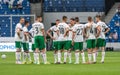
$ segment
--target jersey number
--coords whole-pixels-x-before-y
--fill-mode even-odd
[[[91,27],[90,32],[91,33],[93,33],[93,29]]]
[[[64,28],[59,28],[60,34],[64,34]]]
[[[35,32],[36,30],[35,34],[38,34],[39,32],[39,31],[38,27],[35,27]]]
[[[82,31],[79,29],[77,29],[77,35],[82,35]]]

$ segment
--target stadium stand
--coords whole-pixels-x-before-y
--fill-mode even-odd
[[[1,16],[0,17],[0,37],[10,37],[10,31],[11,33],[10,28],[10,16],[2,16],[5,15],[26,15],[30,14],[30,5],[29,1],[25,0],[11,0],[7,2],[4,2],[4,0],[1,0],[0,3],[0,15],[3,15]],[[13,33],[15,28],[16,23],[18,23],[20,17],[12,17],[13,21],[12,25],[13,27],[12,26],[13,30],[12,29]],[[30,19],[30,17],[24,17],[27,18],[25,19],[29,21]],[[14,36],[14,33],[11,35]]]
[[[44,11],[47,12],[103,12],[105,7],[105,3],[104,0],[45,0],[44,3]]]
[[[111,28],[110,33],[110,34],[112,34],[107,37],[110,39],[107,40],[107,42],[120,42],[120,15],[117,14],[119,13],[116,13],[111,20],[109,24],[110,30]],[[109,38],[109,37],[112,36],[112,38]]]

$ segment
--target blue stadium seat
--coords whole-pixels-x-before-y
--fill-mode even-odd
[[[88,12],[92,12],[90,11],[95,12],[103,12],[105,7],[105,1],[103,0],[97,0],[99,1],[95,0],[84,0],[86,1],[80,0],[45,0],[44,3],[44,12],[62,12],[57,10],[60,10],[59,6],[60,7],[64,8],[64,12],[68,11],[69,12],[82,12],[80,11],[84,12],[82,11]],[[55,8],[52,10],[50,9]]]

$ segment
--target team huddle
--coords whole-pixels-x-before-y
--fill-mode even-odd
[[[101,48],[100,50],[102,50],[101,55],[102,55],[101,62],[102,63],[104,63],[105,53],[105,47],[106,43],[105,38],[105,34],[110,30],[108,26],[103,22],[102,23],[101,18],[100,16],[96,16],[96,22],[98,23],[94,23],[92,17],[88,17],[88,23],[84,24],[80,24],[79,19],[78,17],[72,18],[71,17],[70,22],[68,25],[67,20],[67,16],[63,16],[62,18],[62,22],[61,23],[59,19],[56,20],[56,25],[52,26],[51,28],[47,30],[47,34],[53,41],[52,48],[53,46],[54,52],[54,62],[55,64],[59,64],[64,63],[64,64],[68,63],[72,63],[72,58],[71,51],[75,51],[75,60],[74,64],[79,64],[79,56],[81,53],[82,61],[81,63],[86,64],[84,63],[95,64],[96,62],[98,49]],[[44,29],[44,26],[42,22],[42,17],[37,16],[35,23],[32,24],[32,27],[29,32],[28,30],[29,22],[24,19],[25,18],[21,18],[19,23],[16,25],[15,32],[15,37],[16,55],[16,64],[22,64],[29,63],[40,64],[39,55],[41,55],[43,59],[43,63],[46,64],[51,64],[47,61],[46,50],[46,44],[45,46],[46,40],[46,33]],[[34,61],[31,60],[31,57],[29,51],[29,38],[33,39],[32,40],[32,46]],[[83,47],[83,43],[86,42],[87,44],[88,57],[88,61],[86,63]],[[24,51],[23,54],[23,60],[21,63],[21,52],[22,46]],[[64,54],[64,59],[63,61],[61,60],[62,56],[62,51]],[[24,24],[24,27],[21,26]],[[28,63],[27,61],[26,59],[28,59]],[[93,56],[93,61],[92,59]],[[68,57],[68,62],[67,60]]]

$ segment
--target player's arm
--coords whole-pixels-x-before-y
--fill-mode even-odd
[[[104,34],[108,33],[110,30],[110,28],[106,28]]]
[[[45,43],[47,41],[46,38],[46,36],[44,28],[42,29],[41,30],[41,31],[45,40]]]
[[[84,34],[83,35],[87,38],[90,36],[88,35],[87,34],[87,28],[84,28]]]
[[[66,31],[64,35],[64,37],[66,37],[69,31],[69,28],[67,26]]]
[[[54,38],[51,34],[51,30],[49,30],[51,29],[47,30],[47,34],[51,37],[50,38],[54,40]]]
[[[29,32],[24,32],[25,40],[27,41],[28,40],[27,37],[29,37]]]
[[[17,34],[20,39],[21,39],[20,34],[22,30],[22,29],[18,27],[17,30]]]
[[[74,45],[74,40],[76,32],[74,31],[73,30],[72,39],[72,45]]]
[[[99,36],[101,32],[101,26],[99,24],[96,28],[97,32],[96,37],[100,37]]]

